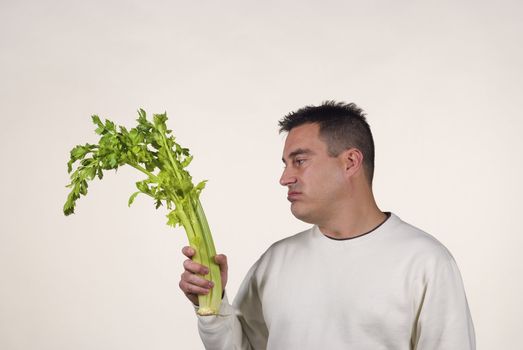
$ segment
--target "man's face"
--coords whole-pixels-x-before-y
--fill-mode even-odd
[[[346,196],[345,178],[344,173],[345,166],[340,157],[329,157],[327,144],[319,136],[319,125],[315,123],[308,123],[291,129],[286,139],[282,158],[285,164],[285,169],[280,180],[280,184],[288,187],[288,199],[291,203],[291,211],[296,218],[308,223],[318,224],[323,222],[333,215],[337,209],[339,201]]]

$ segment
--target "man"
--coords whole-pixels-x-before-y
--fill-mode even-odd
[[[206,349],[335,349],[376,350],[380,349],[455,350],[475,349],[474,330],[460,274],[455,262],[448,250],[432,236],[404,222],[393,213],[381,211],[376,204],[372,190],[374,166],[374,145],[370,128],[361,109],[353,104],[326,102],[319,106],[309,106],[287,115],[280,122],[281,131],[288,132],[283,153],[285,169],[280,180],[281,185],[288,187],[288,197],[294,217],[314,225],[310,229],[275,243],[259,259],[246,275],[232,307],[224,295],[219,316],[199,316],[199,330]],[[179,286],[193,303],[197,304],[197,295],[209,292],[209,282],[195,274],[205,274],[205,268],[187,259]],[[216,260],[221,267],[224,287],[227,279],[227,264],[225,255],[217,255]],[[195,251],[186,246],[182,252],[190,258]]]

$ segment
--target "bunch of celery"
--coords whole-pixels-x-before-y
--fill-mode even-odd
[[[209,267],[211,281],[215,284],[208,295],[199,296],[199,315],[213,315],[218,313],[222,295],[221,277],[219,267],[214,260],[216,254],[208,223],[199,199],[200,194],[205,185],[205,180],[193,186],[191,175],[185,169],[192,160],[189,149],[180,147],[166,126],[167,114],[154,114],[152,123],[147,119],[145,111],[140,109],[136,127],[129,130],[121,126],[117,126],[109,120],[102,121],[95,114],[92,119],[97,128],[95,132],[101,136],[97,144],[78,145],[71,150],[67,173],[71,173],[71,182],[68,186],[71,190],[63,209],[65,215],[73,214],[77,198],[87,194],[88,182],[96,177],[102,179],[104,170],[116,169],[124,165],[129,165],[146,175],[145,179],[135,183],[138,191],[132,194],[128,202],[129,207],[139,193],[143,193],[153,198],[157,209],[164,204],[169,211],[167,224],[173,227],[181,224],[184,228],[190,244],[197,251],[192,260]],[[76,170],[72,173],[73,165],[78,162]]]

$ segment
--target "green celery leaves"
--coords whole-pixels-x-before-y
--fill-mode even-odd
[[[128,203],[129,207],[140,193],[153,198],[155,207],[165,206],[169,211],[167,225],[174,227],[180,225],[184,227],[190,244],[196,251],[193,260],[208,267],[211,274],[207,278],[214,282],[214,287],[209,294],[199,297],[200,308],[198,312],[202,315],[210,315],[217,314],[221,303],[222,288],[219,267],[214,261],[215,249],[209,227],[199,199],[200,194],[205,186],[205,180],[193,186],[192,178],[186,168],[193,159],[188,149],[180,146],[166,125],[168,119],[166,114],[154,114],[152,122],[147,119],[146,112],[139,108],[137,125],[129,130],[108,120],[102,121],[96,114],[91,117],[96,127],[95,131],[100,137],[98,144],[77,145],[70,152],[70,159],[66,166],[72,182],[65,186],[71,189],[63,208],[64,215],[69,215],[75,212],[76,201],[82,196],[87,195],[88,181],[103,178],[104,170],[117,170],[120,166],[129,165],[147,176],[144,180],[136,182],[137,191],[130,196]]]

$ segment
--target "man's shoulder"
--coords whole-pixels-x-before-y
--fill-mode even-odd
[[[312,226],[311,228],[304,230],[286,237],[279,240],[275,242],[269,247],[267,251],[284,249],[293,248],[297,246],[301,246],[307,243],[311,236],[312,230]]]
[[[303,250],[303,247],[308,244],[309,239],[311,232],[311,228],[292,235],[279,240],[270,245],[255,263],[254,270],[255,275],[264,276],[267,271],[275,268],[279,269],[280,265],[292,254]]]
[[[305,247],[310,245],[310,239],[312,235],[312,227],[307,229],[283,238],[271,244],[266,250],[261,257],[261,260],[266,260],[273,259],[277,256],[281,256],[293,252],[301,250]]]
[[[385,250],[387,254],[422,257],[425,259],[432,257],[437,260],[442,259],[452,259],[452,255],[444,244],[431,234],[403,220],[395,214],[391,212],[391,216],[374,232],[361,237],[367,240],[365,247],[372,249],[376,248]],[[314,226],[307,229],[281,239],[271,244],[262,256],[262,260],[292,253],[304,252],[310,249],[317,249],[318,240],[314,233]],[[356,238],[353,242],[357,242],[361,238]],[[362,244],[359,248],[364,249]]]
[[[411,254],[422,257],[425,259],[432,257],[436,259],[452,259],[452,255],[445,245],[433,235],[413,225],[402,220],[396,216],[397,220],[397,224],[392,229],[390,237],[398,249]]]

